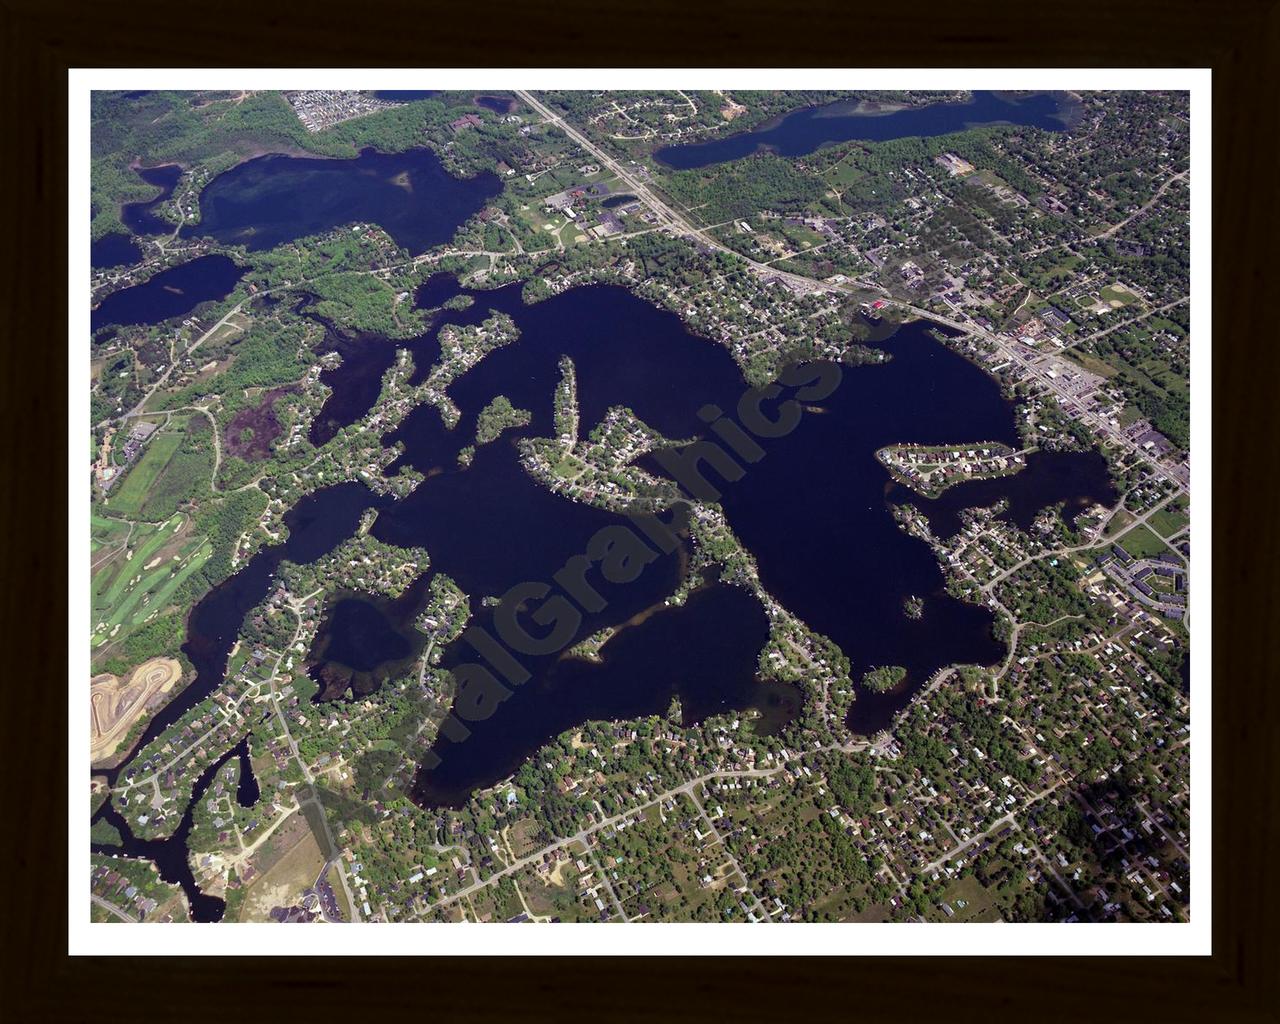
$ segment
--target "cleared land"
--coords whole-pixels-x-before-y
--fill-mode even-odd
[[[144,663],[133,672],[127,683],[123,683],[116,676],[108,674],[96,677],[91,682],[90,694],[91,714],[91,762],[96,763],[110,756],[155,695],[169,692],[182,675],[182,667],[177,660],[170,658],[156,658]]]
[[[266,852],[264,859],[272,859],[271,866],[248,885],[240,914],[240,921],[268,921],[273,907],[287,907],[297,904],[304,890],[314,885],[326,863],[320,848],[303,815],[295,813],[296,821],[287,822],[273,838],[275,848]],[[299,840],[286,852],[280,854],[280,847],[293,838]]]

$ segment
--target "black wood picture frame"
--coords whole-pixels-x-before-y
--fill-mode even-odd
[[[865,5],[746,1],[732,6],[650,2],[430,6],[418,3],[268,5],[242,0],[176,7],[147,0],[122,6],[7,0],[0,7],[0,97],[5,107],[5,226],[3,418],[9,476],[3,491],[8,706],[1,718],[6,765],[2,926],[8,940],[0,1011],[11,1020],[233,1019],[238,1015],[347,1015],[490,1020],[536,1015],[684,1021],[723,1015],[746,1020],[788,1020],[812,1014],[850,1019],[1264,1021],[1280,1018],[1274,864],[1280,801],[1277,796],[1276,518],[1277,432],[1268,419],[1278,393],[1268,259],[1274,229],[1280,8],[1274,1],[1021,3]],[[367,959],[343,963],[301,958],[142,960],[66,955],[67,451],[66,409],[67,69],[76,67],[255,66],[307,67],[536,66],[1212,67],[1213,71],[1213,538],[1213,955],[1170,960],[1143,956],[1144,926],[1127,928],[1135,956],[1118,958],[783,959],[611,960]]]

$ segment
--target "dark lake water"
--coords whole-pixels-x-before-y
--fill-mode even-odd
[[[371,222],[380,225],[397,243],[416,253],[448,240],[462,224],[502,190],[498,176],[487,172],[465,180],[449,175],[431,150],[424,148],[388,155],[366,149],[355,159],[324,159],[269,155],[250,160],[212,179],[200,195],[201,222],[183,227],[183,237],[207,236],[227,245],[242,244],[252,252],[349,224]]]
[[[509,112],[513,109],[515,104],[513,98],[493,95],[479,95],[474,98],[475,104],[483,108],[499,114],[504,114]]]
[[[440,90],[381,90],[374,93],[376,98],[390,102],[404,103],[427,99],[439,95]]]
[[[397,342],[372,334],[349,335],[330,330],[324,345],[317,350],[318,354],[338,352],[343,360],[339,367],[322,371],[319,380],[332,390],[313,420],[308,432],[309,439],[315,446],[322,446],[334,437],[342,428],[358,421],[371,409],[380,394],[383,376],[395,361]]]
[[[462,293],[472,297],[475,304],[464,310],[440,310],[426,335],[407,341],[389,341],[373,335],[330,339],[328,347],[343,354],[344,362],[320,377],[334,391],[314,421],[312,440],[319,444],[367,413],[379,395],[382,377],[394,361],[397,346],[410,349],[414,362],[413,384],[422,382],[439,355],[438,330],[442,325],[479,325],[496,311],[511,315],[521,330],[521,342],[492,352],[481,364],[450,386],[449,393],[464,415],[456,430],[446,431],[434,406],[416,408],[387,442],[405,441],[407,451],[389,470],[394,473],[407,463],[424,472],[453,465],[459,449],[474,441],[476,415],[495,395],[504,394],[516,406],[531,411],[534,420],[526,430],[505,435],[550,436],[553,432],[551,395],[560,378],[559,355],[573,358],[579,379],[588,374],[596,386],[579,394],[581,423],[595,425],[613,404],[631,407],[644,421],[670,437],[691,437],[703,427],[695,415],[702,395],[709,401],[735,402],[743,384],[735,364],[722,347],[686,331],[678,320],[615,286],[579,288],[530,306],[523,304],[519,283],[492,291],[462,289],[451,275],[439,274],[425,281],[414,297],[419,308],[433,308]]]
[[[522,332],[519,342],[495,351],[448,389],[463,415],[457,428],[447,431],[434,407],[415,410],[385,442],[404,442],[406,452],[390,471],[407,464],[432,475],[407,498],[382,511],[371,532],[381,540],[402,546],[421,545],[431,552],[433,568],[451,576],[471,596],[477,624],[487,626],[493,614],[479,602],[523,581],[549,581],[568,559],[583,552],[596,530],[625,521],[621,517],[558,497],[533,481],[519,464],[513,436],[549,436],[554,432],[552,401],[562,353],[575,360],[583,434],[614,405],[625,405],[667,436],[690,437],[702,427],[696,410],[707,401],[733,402],[743,386],[738,369],[724,348],[688,333],[678,319],[611,285],[576,289],[528,307],[522,304],[519,285],[491,292],[473,292],[474,306],[441,314],[443,323],[480,323],[496,308],[513,316]],[[493,717],[475,725],[466,743],[440,742],[441,764],[418,778],[418,797],[427,802],[458,803],[474,787],[495,782],[567,725],[593,717],[618,718],[639,698],[633,684],[647,671],[654,681],[671,676],[658,644],[633,648],[628,628],[607,647],[605,666],[572,665],[553,656],[527,660],[532,677]],[[608,607],[584,615],[573,642],[659,607],[679,583],[681,556],[677,551],[657,557],[634,582],[617,585],[595,582]],[[712,696],[707,680],[688,680],[686,714],[690,722],[721,705],[745,708],[757,700],[767,710],[798,705],[798,697],[754,688],[754,666],[760,644],[748,639],[743,655],[751,665],[745,675],[726,670],[719,698]],[[716,636],[750,637],[752,626],[742,609],[751,606],[764,619],[755,598],[720,595],[697,600],[697,612],[665,612],[633,628],[637,635],[691,629],[714,619]],[[457,469],[456,452],[474,438],[476,414],[499,393],[533,414],[531,424],[479,449],[469,469]],[[415,363],[423,374],[439,350],[433,333],[416,344]],[[418,298],[420,305],[436,305],[453,291],[446,282],[430,281]],[[693,657],[715,638],[684,631],[680,644]],[[612,691],[615,674],[620,703],[615,704],[577,680],[595,679]],[[461,640],[444,655],[446,665],[476,657]],[[672,692],[658,687],[651,696],[650,710],[664,711]],[[550,692],[556,693],[555,707],[541,708]],[[637,664],[640,650],[652,656]]]
[[[360,483],[337,484],[302,500],[288,515],[289,540],[260,552],[193,609],[184,651],[196,669],[196,679],[148,724],[140,749],[218,685],[244,617],[269,591],[280,561],[313,562],[353,534],[364,509],[380,508],[371,532],[381,541],[430,551],[432,572],[447,573],[471,596],[472,628],[497,633],[499,613],[482,601],[525,581],[551,583],[568,560],[585,552],[598,531],[627,522],[618,515],[560,498],[533,481],[519,465],[514,437],[553,434],[552,398],[563,353],[576,363],[582,436],[614,405],[624,405],[670,438],[702,435],[698,410],[709,402],[733,411],[745,386],[728,352],[623,289],[597,284],[525,307],[518,286],[472,294],[472,308],[440,312],[424,337],[408,343],[421,376],[437,355],[441,323],[480,323],[493,308],[510,313],[521,330],[520,341],[492,353],[448,389],[463,415],[456,429],[446,431],[435,408],[416,409],[384,442],[405,444],[397,465],[413,465],[429,477],[404,500],[378,499]],[[904,534],[893,520],[894,487],[874,451],[887,444],[994,441],[1017,445],[1013,410],[991,378],[914,323],[882,343],[893,359],[884,365],[848,368],[834,393],[809,408],[792,434],[764,443],[765,453],[737,483],[723,483],[721,501],[731,525],[757,560],[763,585],[786,606],[848,653],[856,676],[875,665],[900,664],[908,669],[908,685],[889,695],[860,692],[848,722],[860,734],[881,729],[936,668],[953,663],[995,664],[1003,655],[988,610],[947,597],[941,572],[928,546]],[[468,722],[465,739],[446,729],[415,779],[414,798],[425,806],[454,806],[518,768],[542,744],[583,721],[623,719],[665,711],[673,694],[680,696],[685,724],[725,710],[758,709],[763,731],[778,730],[798,714],[801,696],[795,688],[760,684],[755,667],[769,628],[763,609],[749,592],[715,581],[694,592],[682,608],[665,605],[684,573],[687,540],[653,557],[631,582],[608,583],[594,567],[585,576],[600,601],[587,602],[567,644],[543,655],[521,655],[518,668],[529,675],[489,717]],[[430,577],[425,573],[399,602],[342,594],[328,613],[312,658],[325,698],[369,692],[418,658],[423,638],[411,627]],[[1036,457],[1019,476],[954,488],[926,510],[940,530],[962,505],[1008,499],[1010,517],[1021,525],[1043,507],[1065,501],[1065,515],[1111,492],[1095,456]],[[532,424],[479,448],[470,469],[458,469],[455,454],[474,439],[476,414],[499,393],[533,414]],[[327,380],[342,395],[382,376],[378,364],[352,357]],[[609,625],[618,629],[596,662],[565,658],[561,650]],[[480,661],[473,631],[442,652],[447,668]],[[419,290],[418,304],[433,308],[463,289],[438,277]],[[138,855],[165,859],[175,877],[180,832],[171,840],[134,847]],[[908,619],[902,604],[909,595],[923,599],[921,620]],[[516,612],[529,633],[546,635],[529,620],[532,607]],[[200,914],[221,914],[213,903],[201,902]]]
[[[149,168],[135,168],[136,172],[144,181],[161,189],[161,193],[151,200],[125,204],[121,207],[121,220],[135,235],[168,235],[173,233],[175,225],[155,214],[156,207],[171,196],[182,173],[182,167],[176,163]]]
[[[475,301],[468,310],[442,312],[438,323],[479,324],[497,310],[511,316],[521,331],[520,341],[489,354],[481,364],[451,385],[449,393],[462,412],[461,424],[452,432],[443,431],[435,408],[421,407],[409,415],[400,431],[387,439],[407,443],[403,462],[425,471],[451,462],[458,449],[474,438],[475,416],[495,395],[504,394],[516,405],[533,413],[527,436],[553,435],[552,394],[560,378],[559,359],[563,353],[573,359],[579,384],[579,411],[583,435],[603,419],[610,406],[629,406],[642,420],[668,437],[682,438],[696,435],[704,426],[695,413],[706,402],[733,403],[745,386],[735,363],[722,346],[688,332],[674,315],[658,309],[617,286],[599,285],[575,289],[530,306],[523,304],[519,284],[492,291],[468,291]],[[434,331],[414,346],[415,381],[423,378],[440,351]],[[430,282],[431,292],[417,296],[420,306],[441,302],[447,287]]]
[[[991,664],[1003,657],[988,610],[947,596],[941,572],[929,547],[901,532],[891,515],[890,479],[873,453],[894,442],[940,443],[988,440],[1017,445],[1012,407],[990,377],[928,335],[926,325],[908,325],[884,344],[894,358],[886,365],[847,370],[840,388],[789,437],[770,443],[769,456],[725,492],[723,501],[731,523],[758,561],[766,589],[850,654],[857,675],[879,664],[903,664],[909,683],[893,695],[863,695],[849,721],[859,732],[879,729],[936,668],[953,663]],[[443,322],[480,323],[495,308],[512,315],[522,332],[519,343],[497,350],[449,388],[463,415],[456,430],[446,431],[435,408],[417,408],[385,442],[404,442],[405,452],[390,471],[409,464],[430,476],[412,495],[381,513],[373,533],[386,542],[427,547],[434,567],[452,576],[477,602],[523,580],[547,580],[610,516],[563,501],[532,482],[516,462],[512,435],[547,436],[553,433],[551,400],[561,352],[575,360],[583,434],[614,405],[626,406],[670,438],[702,433],[696,411],[708,401],[732,410],[745,385],[724,349],[688,333],[675,317],[655,309],[622,289],[606,286],[583,287],[526,308],[514,286],[490,292],[473,291],[474,306],[440,315]],[[494,718],[480,724],[465,743],[440,742],[442,764],[418,778],[421,798],[455,803],[468,788],[495,782],[553,733],[543,733],[521,689]],[[937,508],[926,509],[940,522],[961,507],[1009,499],[1011,519],[1025,526],[1040,508],[1066,501],[1068,514],[1111,493],[1099,455],[1035,456],[1024,475],[953,490]],[[586,616],[582,637],[657,604],[675,586],[675,559],[663,559],[617,595],[604,615]],[[481,449],[469,470],[456,468],[456,451],[473,439],[476,413],[499,393],[533,414],[531,425]],[[423,376],[439,350],[433,332],[412,344],[419,376]],[[435,305],[458,291],[446,281],[432,279],[417,297],[420,305]],[[926,612],[920,621],[907,618],[902,605],[910,595],[922,598]],[[535,670],[531,694],[558,669],[553,660]],[[349,369],[353,381],[363,371],[355,361]],[[347,387],[340,368],[332,386]]]
[[[893,356],[889,363],[845,370],[837,390],[806,415],[792,434],[765,444],[767,454],[736,483],[724,482],[721,503],[738,536],[756,558],[763,586],[802,620],[837,643],[851,660],[855,680],[872,667],[894,664],[908,669],[908,684],[888,695],[860,691],[848,721],[854,731],[867,734],[882,728],[937,668],[954,663],[994,664],[1003,657],[1004,648],[992,635],[993,616],[987,609],[947,596],[943,575],[929,546],[898,529],[885,494],[892,482],[874,452],[889,443],[938,443],[992,440],[1018,447],[1013,410],[991,377],[929,335],[927,324],[906,324],[881,346]],[[1018,475],[987,482],[980,488],[954,487],[934,513],[940,518],[964,504],[987,504],[1009,496],[1015,520],[1028,523],[1039,509],[1068,498],[1071,505],[1110,497],[1109,484],[1090,458],[1044,456],[1024,483]],[[913,595],[924,601],[924,615],[916,621],[905,615],[904,602]]]
[[[327,330],[325,341],[316,350],[319,355],[338,353],[342,360],[337,367],[321,371],[320,381],[332,390],[314,418],[308,432],[311,443],[319,447],[328,442],[344,427],[359,421],[373,406],[381,391],[383,377],[395,362],[397,348],[409,348],[419,362],[415,367],[415,378],[421,378],[439,353],[434,330],[419,339],[396,341],[368,332],[354,334],[341,330],[332,321],[312,311],[313,297],[306,297],[295,306],[294,312],[312,319]],[[451,274],[435,274],[419,287],[416,296],[418,308],[434,307],[463,291]]]
[[[105,236],[92,242],[90,248],[91,266],[96,269],[108,268],[133,264],[141,258],[141,250],[131,236],[116,232]]]
[[[160,272],[141,284],[130,286],[111,293],[91,312],[91,330],[110,325],[155,324],[188,314],[202,303],[223,298],[231,292],[246,270],[222,254],[211,254],[183,263]]]
[[[768,620],[758,600],[740,588],[716,583],[694,592],[682,608],[661,608],[618,632],[602,650],[602,663],[563,658],[535,668],[534,675],[486,721],[469,724],[473,734],[457,743],[441,736],[434,751],[442,762],[433,770],[418,773],[413,797],[424,806],[461,806],[476,787],[489,785],[514,771],[545,741],[586,721],[626,719],[665,712],[673,695],[681,698],[683,725],[689,726],[713,714],[753,707],[761,709],[760,731],[771,732],[799,714],[801,694],[792,686],[760,683],[755,677],[758,652],[768,638]]]
[[[852,140],[883,141],[907,137],[929,137],[951,133],[980,125],[1004,123],[1029,126],[1052,131],[1064,131],[1070,116],[1069,100],[1060,94],[1041,93],[1019,96],[976,90],[968,103],[941,103],[880,114],[855,113],[856,104],[841,102],[796,111],[749,131],[707,141],[664,147],[653,153],[656,160],[673,169],[687,170],[735,160],[765,149],[787,157],[809,154],[825,145]]]
[[[255,806],[260,798],[261,792],[252,767],[252,762],[248,745],[247,736],[236,749],[239,757],[239,774],[237,784],[236,797],[238,804],[242,807],[249,808]]]
[[[406,674],[421,655],[426,638],[413,625],[425,606],[430,573],[423,573],[398,599],[384,598],[356,592],[339,594],[328,610],[308,657],[308,673],[319,686],[318,700],[338,699],[349,692],[354,698],[373,693],[389,678]]]

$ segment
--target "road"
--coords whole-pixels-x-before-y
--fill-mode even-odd
[[[301,757],[297,744],[290,732],[287,720],[280,706],[276,682],[284,655],[298,643],[303,627],[303,619],[298,607],[318,591],[295,600],[290,596],[286,602],[299,621],[293,637],[282,653],[277,656],[268,682],[270,686],[272,704],[293,757],[298,765],[309,788],[309,794],[305,797],[297,797],[299,808],[310,803],[318,812],[316,816],[320,820],[327,846],[324,852],[329,859],[327,866],[335,867],[354,922],[360,922],[360,911],[349,883],[340,853],[341,848],[334,840],[324,808],[316,796],[315,780],[305,759]]]
[[[1065,345],[1062,351],[1066,351],[1086,342],[1092,341],[1105,336],[1115,331],[1131,326],[1148,318],[1168,311],[1187,302],[1189,297],[1184,297],[1149,310],[1138,316],[1117,323],[1088,335],[1076,338]]]
[[[100,426],[109,423],[123,421],[143,414],[146,404],[159,388],[165,384],[178,363],[178,359],[173,359],[163,373],[151,386],[135,406],[128,412],[105,421]],[[190,345],[183,354],[189,356],[205,341],[229,321],[231,317],[241,310],[243,303],[239,303],[234,306],[216,323]]]
[[[690,794],[696,786],[717,778],[765,778],[781,772],[785,766],[778,766],[770,769],[751,769],[714,771],[690,780],[647,801],[596,823],[571,836],[557,840],[491,874],[487,879],[479,880],[427,906],[424,911],[429,912],[464,898],[492,884],[501,878],[515,873],[526,867],[542,860],[547,854],[575,843],[586,844],[587,838],[596,832],[630,818],[681,793]]]
[[[1089,240],[1095,241],[1112,237],[1135,219],[1141,216],[1160,200],[1164,193],[1174,184],[1180,181],[1186,181],[1190,172],[1187,170],[1174,175],[1163,183],[1146,203],[1133,213],[1119,222]]]
[[[90,896],[91,901],[111,913],[122,921],[129,923],[138,923],[138,918],[130,916],[124,912],[118,907],[103,898],[91,893]]]

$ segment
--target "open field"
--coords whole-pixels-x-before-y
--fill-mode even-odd
[[[209,493],[214,463],[213,444],[208,420],[202,414],[189,417],[175,417],[157,433],[123,479],[104,501],[105,508],[114,515],[156,521],[175,512],[184,501]]]
[[[124,521],[91,514],[91,553],[94,557],[94,567],[97,568],[97,554],[105,549],[109,555],[110,550],[124,543],[130,535],[133,524]]]
[[[296,844],[276,860],[268,870],[253,881],[246,890],[240,914],[240,921],[269,921],[272,907],[288,907],[297,903],[303,891],[314,884],[326,862],[312,832],[307,829]]]
[[[1153,514],[1149,519],[1149,523],[1156,533],[1166,538],[1171,537],[1188,524],[1190,520],[1184,501],[1180,500],[1170,503]]]
[[[954,879],[934,902],[925,916],[927,921],[984,922],[993,922],[1001,920],[994,892],[988,891],[973,875]],[[943,904],[951,908],[951,915],[943,909]]]
[[[182,666],[173,658],[155,658],[138,667],[124,685],[113,675],[96,676],[90,687],[91,721],[91,762],[98,763],[111,755],[156,694],[168,693],[182,676]]]
[[[1089,372],[1107,379],[1117,376],[1120,371],[1113,365],[1091,354],[1076,349],[1067,353],[1067,357],[1080,365]]]
[[[1138,296],[1122,284],[1117,283],[1101,289],[1099,293],[1100,301],[1112,308],[1121,308],[1138,301]]]
[[[130,516],[138,516],[154,484],[181,444],[184,436],[179,432],[160,432],[149,443],[137,463],[129,469],[123,480],[106,501],[111,511]]]
[[[1168,550],[1165,544],[1149,529],[1145,526],[1138,526],[1126,533],[1119,541],[1120,546],[1134,558],[1140,558],[1156,556]]]

